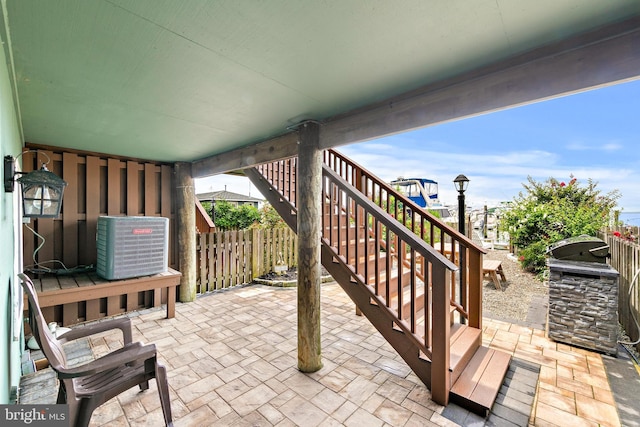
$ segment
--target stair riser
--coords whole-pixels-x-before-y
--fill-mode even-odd
[[[451,400],[480,415],[485,417],[493,405],[509,368],[511,356],[497,350],[484,347],[481,347],[474,355],[460,377],[451,389]]]
[[[483,334],[479,333],[476,339],[464,345],[464,350],[460,352],[461,355],[459,361],[452,367],[450,376],[451,380],[451,385],[453,385],[458,379],[470,360],[474,355],[478,348],[480,348],[482,344],[482,335]],[[452,346],[452,352],[455,351],[453,348],[457,344],[453,341]],[[459,348],[460,346],[455,347]]]

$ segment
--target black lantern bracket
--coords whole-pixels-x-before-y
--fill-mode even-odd
[[[61,208],[64,189],[67,183],[59,177],[48,170],[46,166],[50,161],[49,157],[44,153],[38,151],[34,151],[46,157],[47,162],[42,164],[40,169],[27,173],[15,171],[15,161],[24,154],[31,151],[24,151],[15,158],[9,154],[4,157],[4,182],[5,192],[13,192],[15,181],[20,183],[22,192],[23,214],[26,217],[33,217],[54,218],[59,216]],[[23,175],[16,180],[15,175]]]
[[[6,155],[4,158],[4,188],[5,192],[14,192],[14,176],[17,174],[15,170],[15,159],[10,155]]]

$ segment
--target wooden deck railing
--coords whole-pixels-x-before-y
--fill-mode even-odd
[[[346,182],[332,170],[325,166],[323,170],[323,192],[328,195],[326,209],[330,214],[324,216],[323,231],[323,243],[333,250],[336,260],[350,270],[354,279],[369,288],[372,301],[392,314],[399,329],[406,333],[429,359],[434,359],[433,348],[449,347],[448,333],[437,334],[430,331],[449,329],[449,317],[450,273],[457,270],[456,266],[417,236],[388,217],[387,213]],[[387,248],[394,247],[395,253],[404,255],[392,257],[381,247],[383,242]],[[441,343],[433,343],[434,339],[442,339]],[[388,254],[381,258],[381,253]]]
[[[454,264],[464,267],[452,274],[451,303],[460,314],[462,322],[468,321],[470,326],[482,329],[482,256],[487,252],[476,245],[473,241],[441,221],[435,216],[424,210],[386,183],[381,181],[371,173],[354,162],[334,150],[326,150],[324,154],[324,164],[335,172],[348,183],[365,195],[376,205],[399,221],[421,239],[449,258]],[[271,163],[260,165],[257,169],[279,192],[283,199],[296,206],[295,182],[297,158],[290,158]],[[288,209],[282,206],[273,206],[277,209]],[[406,268],[408,260],[404,259],[403,263]]]
[[[472,240],[442,222],[435,216],[424,210],[386,183],[381,181],[367,170],[333,150],[327,150],[324,154],[324,163],[351,185],[367,196],[376,205],[399,221],[408,229],[449,258],[452,262],[461,267],[452,278],[451,302],[463,318],[468,320],[469,326],[481,328],[482,316],[481,312],[482,266],[482,256],[486,251],[474,244]]]
[[[196,229],[198,234],[203,233],[207,233],[215,231],[215,225],[204,207],[198,199],[196,199]]]

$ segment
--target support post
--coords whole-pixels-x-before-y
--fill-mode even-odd
[[[195,300],[196,296],[196,245],[195,192],[190,163],[180,162],[175,163],[176,183],[176,212],[178,255],[178,268],[182,274],[181,278],[180,287],[179,298],[181,302],[190,302]]]
[[[297,179],[297,203],[298,265],[298,369],[303,372],[315,372],[322,368],[321,353],[321,332],[320,327],[321,319],[320,302],[321,280],[321,250],[320,241],[321,235],[322,189],[322,153],[319,149],[319,124],[312,122],[305,122],[299,127],[298,176],[304,179]]]
[[[441,284],[438,286],[433,286],[432,293],[433,310],[432,337],[431,389],[432,399],[435,402],[443,406],[447,406],[449,402],[450,382],[450,373],[449,369],[450,361],[450,330],[449,303],[451,287],[450,276],[445,268],[434,263],[432,274],[433,283]]]

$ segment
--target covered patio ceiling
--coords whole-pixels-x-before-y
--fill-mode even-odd
[[[154,160],[194,162],[195,177],[227,171],[296,152],[296,139],[290,129],[305,118],[322,122],[321,137],[323,148],[355,142],[639,77],[640,71],[640,3],[636,0],[542,0],[440,1],[430,0],[292,1],[67,0],[61,1],[3,0],[2,36],[13,77],[24,142]]]

